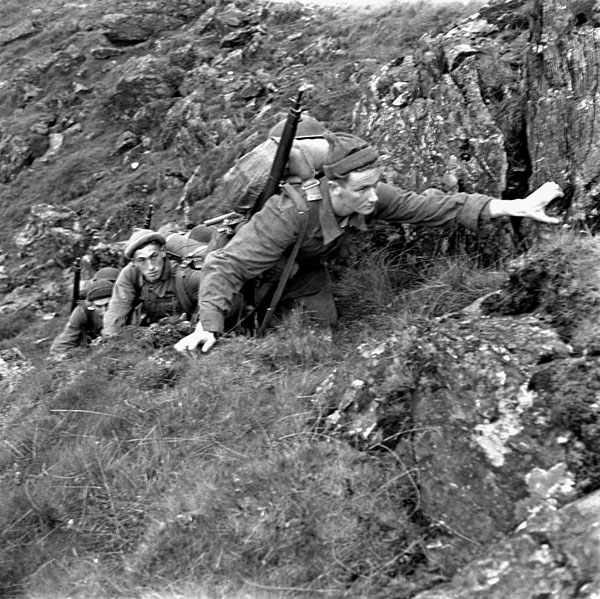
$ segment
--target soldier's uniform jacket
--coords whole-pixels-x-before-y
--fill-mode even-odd
[[[103,327],[103,319],[96,310],[87,306],[87,302],[81,301],[72,312],[66,325],[61,334],[57,336],[50,348],[50,352],[54,354],[64,354],[69,350],[81,346],[86,346],[92,340],[99,336]]]
[[[113,335],[122,327],[131,323],[137,307],[141,308],[141,324],[149,324],[158,320],[163,317],[187,313],[186,307],[178,295],[176,277],[181,276],[188,300],[195,309],[197,306],[200,281],[200,271],[181,267],[165,258],[163,271],[159,280],[151,283],[145,280],[141,273],[132,262],[127,264],[120,273],[115,284],[110,302],[104,318],[104,335]],[[189,317],[193,315],[188,313]]]
[[[228,245],[208,255],[203,268],[200,290],[199,319],[204,329],[221,334],[224,328],[224,316],[231,308],[232,300],[245,282],[273,268],[299,236],[303,219],[308,217],[286,193],[269,198],[265,205],[233,238]],[[378,199],[374,212],[370,217],[393,222],[437,226],[442,226],[456,222],[476,231],[482,218],[490,218],[487,206],[491,198],[485,195],[460,193],[449,195],[437,190],[428,190],[424,195],[411,192],[380,182],[376,189]],[[317,218],[311,218],[297,258],[298,265],[304,270],[312,265],[319,266],[338,248],[348,224],[360,229],[366,229],[365,217],[357,214],[341,219],[334,214],[329,194],[327,179],[323,177]]]

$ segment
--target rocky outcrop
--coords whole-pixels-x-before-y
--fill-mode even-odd
[[[536,504],[528,481],[538,473],[543,476],[554,468],[559,468],[561,481],[543,501],[566,502],[574,497],[575,477],[569,468],[562,436],[567,432],[559,426],[553,427],[546,406],[530,387],[541,362],[568,360],[569,348],[536,318],[513,320],[465,316],[436,321],[428,330],[399,333],[375,348],[361,348],[361,358],[340,369],[320,386],[318,399],[322,426],[370,450],[387,447],[402,456],[408,470],[414,469],[416,511],[430,523],[432,541],[427,558],[436,563],[447,573],[479,554],[482,546],[502,538],[516,527]]]
[[[413,599],[472,599],[482,597],[489,599],[536,599],[540,597],[551,597],[555,599],[567,599],[573,597],[594,598],[600,595],[600,493],[595,493],[558,510],[551,506],[540,507],[538,513],[520,525],[513,536],[494,545],[479,558],[470,563],[455,576],[449,584],[442,585],[416,595]]]
[[[40,27],[30,20],[25,20],[13,26],[2,30],[0,30],[0,46],[8,44],[14,41],[34,35],[40,31]]]
[[[513,0],[494,4],[447,32],[434,37],[426,36],[412,54],[401,55],[372,78],[364,100],[359,106],[355,117],[359,131],[377,142],[391,163],[387,171],[389,177],[407,188],[421,190],[435,186],[450,191],[482,192],[498,197],[506,193],[510,186],[508,169],[517,158],[507,152],[507,146],[515,142],[513,129],[519,129],[522,105],[520,78],[528,32],[521,30],[518,13],[525,3]],[[503,119],[496,118],[502,102],[504,106]],[[525,170],[525,165],[519,164],[518,169]]]
[[[0,350],[0,390],[2,390],[2,394],[8,394],[12,389],[18,380],[19,380],[34,368],[33,364],[16,348]],[[5,405],[0,405],[0,419],[4,410]]]
[[[567,199],[571,204],[571,216],[576,222],[585,221],[595,228],[600,194],[598,157],[600,153],[596,133],[600,124],[598,113],[597,72],[600,54],[600,22],[593,2],[569,2],[565,0],[536,0],[532,6],[532,30],[527,62],[528,118],[528,143],[532,167],[532,186],[552,177],[567,190]]]
[[[182,70],[169,64],[166,59],[146,55],[139,58],[130,58],[119,71],[113,92],[108,96],[107,100],[118,112],[131,115],[143,106],[151,102],[172,98],[178,94],[178,87],[183,79],[183,74]]]
[[[570,597],[576,588],[592,597],[597,581],[587,564],[598,557],[597,522],[590,514],[597,505],[600,408],[597,401],[599,375],[597,250],[592,244],[547,254],[515,271],[505,288],[482,304],[482,311],[439,318],[425,327],[397,331],[385,342],[366,347],[322,383],[316,396],[317,428],[372,454],[394,455],[413,490],[408,511],[424,537],[406,555],[452,581],[420,597]],[[181,194],[196,206],[198,219],[209,215],[216,181],[239,153],[260,141],[313,61],[317,65],[310,73],[325,80],[328,56],[343,56],[347,49],[326,33],[305,44],[303,29],[310,20],[299,9],[185,0],[119,2],[119,11],[100,16],[90,4],[87,15],[68,24],[68,35],[29,21],[1,31],[0,46],[14,52],[0,67],[0,180],[4,205],[19,195],[8,186],[24,174],[47,192],[53,162],[68,154],[70,161],[55,176],[55,193],[69,208],[27,198],[0,273],[6,291],[0,313],[7,316],[31,306],[39,316],[69,302],[64,290],[72,283],[71,261],[82,247],[87,251],[85,276],[104,264],[120,264],[120,247],[113,242],[142,220],[151,202],[163,216],[180,216],[175,205]],[[564,185],[577,211],[572,215],[594,226],[597,189],[594,106],[597,19],[590,3],[542,0],[498,0],[443,34],[428,37],[376,73],[355,112],[356,131],[373,141],[386,156],[385,177],[407,188],[481,192],[508,198],[519,197],[549,177]],[[145,375],[144,390],[153,391],[178,380],[171,363],[156,361]],[[149,330],[148,350],[170,347],[184,332],[177,325]],[[42,34],[58,39],[46,55],[20,59],[19,51]],[[368,59],[335,74],[348,85],[367,72]],[[319,117],[333,114],[322,87],[311,106]],[[274,38],[272,26],[295,18],[287,38]],[[44,268],[56,281],[32,284]],[[96,219],[95,230],[82,225]]]
[[[598,200],[598,149],[594,133],[598,127],[597,93],[595,71],[598,63],[599,23],[592,3],[557,0],[536,0],[531,6],[520,0],[504,0],[491,3],[470,19],[435,37],[426,36],[412,54],[401,56],[373,77],[366,95],[355,115],[358,130],[376,141],[390,158],[387,176],[403,185],[418,189],[434,186],[449,190],[478,191],[508,198],[522,197],[548,180],[554,180],[565,189],[565,199],[556,207],[571,220],[596,227]]]
[[[322,429],[372,451],[384,449],[398,455],[415,486],[415,516],[429,524],[425,557],[445,574],[458,573],[452,585],[421,595],[425,598],[476,597],[478,591],[492,597],[537,597],[534,591],[554,587],[555,597],[570,597],[571,589],[589,584],[594,590],[599,583],[597,571],[589,578],[588,559],[599,551],[597,524],[586,525],[587,508],[580,512],[575,505],[597,505],[600,473],[598,466],[600,411],[598,400],[600,359],[597,347],[599,292],[596,269],[600,246],[592,239],[570,239],[570,243],[534,252],[516,266],[503,289],[458,315],[440,318],[423,328],[398,331],[381,345],[360,348],[360,355],[338,369],[316,389],[317,422]],[[485,558],[479,559],[490,545],[494,547]],[[582,502],[562,509],[578,497]]]

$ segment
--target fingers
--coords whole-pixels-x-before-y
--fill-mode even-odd
[[[560,223],[560,219],[554,217],[548,216],[545,212],[542,218],[541,216],[536,219],[540,222],[541,222],[549,224],[558,224]]]
[[[212,335],[211,338],[207,339],[203,344],[201,348],[201,352],[203,353],[207,353],[216,343],[216,338]]]
[[[556,198],[561,197],[565,194],[558,184],[554,182],[547,182],[541,186],[537,191],[543,192],[546,197],[548,202],[549,202]]]
[[[209,332],[205,332],[200,336],[193,334],[189,335],[180,340],[174,345],[174,349],[179,352],[194,356],[198,355],[196,351],[199,345],[202,353],[207,353],[215,345],[217,340],[215,335]]]
[[[184,353],[190,352],[195,350],[197,346],[197,341],[196,343],[194,339],[190,339],[190,335],[178,341],[174,346],[174,349],[179,352]]]

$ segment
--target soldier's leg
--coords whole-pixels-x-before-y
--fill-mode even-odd
[[[326,267],[322,265],[313,269],[299,272],[290,283],[285,295],[286,305],[295,309],[299,309],[306,313],[312,321],[325,326],[333,326],[337,324],[338,314],[334,300],[332,280]]]

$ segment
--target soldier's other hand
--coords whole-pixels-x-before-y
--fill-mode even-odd
[[[492,199],[489,205],[490,216],[493,218],[500,216],[526,217],[542,223],[555,224],[560,223],[559,219],[548,215],[545,211],[546,208],[553,200],[563,196],[563,192],[559,185],[554,182],[546,182],[532,193],[525,198],[521,199],[510,200]]]
[[[183,338],[174,345],[175,350],[182,353],[194,353],[199,346],[202,353],[207,353],[216,343],[217,339],[215,334],[209,331],[201,330],[197,330]]]
[[[559,219],[546,214],[545,209],[553,200],[564,195],[562,190],[558,184],[554,182],[546,182],[532,193],[521,201],[521,209],[524,211],[522,215],[544,223],[555,224],[559,223]]]

